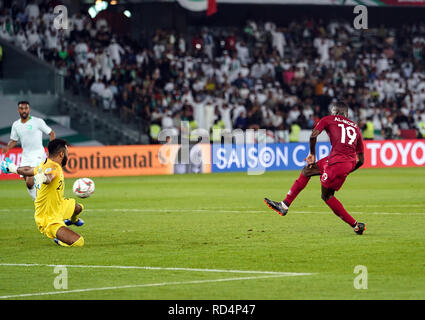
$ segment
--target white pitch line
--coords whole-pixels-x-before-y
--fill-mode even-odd
[[[13,295],[0,296],[0,299],[4,299],[25,297],[38,296],[53,295],[74,293],[78,293],[94,291],[104,291],[109,290],[128,289],[134,288],[153,287],[172,285],[183,285],[198,284],[219,282],[234,281],[248,280],[261,279],[283,277],[292,275],[279,274],[281,275],[273,275],[250,277],[226,278],[221,279],[203,280],[188,281],[176,282],[171,282],[155,283],[147,284],[129,285],[110,287],[92,288],[80,289],[61,291],[41,292],[37,293],[19,294]],[[296,274],[299,275],[304,275],[302,274]]]
[[[213,269],[191,268],[164,267],[137,266],[121,266],[113,265],[109,266],[93,265],[65,265],[43,264],[29,264],[7,263],[0,263],[0,266],[27,267],[56,267],[79,268],[93,268],[116,269],[135,269],[148,270],[171,271],[179,271],[202,272],[229,273],[264,274],[287,276],[311,275],[314,273],[302,273],[286,272],[247,270],[233,270]]]
[[[228,210],[216,209],[212,208],[214,209],[110,209],[112,210],[106,209],[93,209],[91,210],[102,211],[124,212],[195,212],[193,213],[200,212],[208,212],[229,213],[261,213],[265,211],[263,210]]]

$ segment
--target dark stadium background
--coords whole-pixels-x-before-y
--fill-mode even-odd
[[[0,38],[2,48],[0,90],[2,117],[0,124],[0,143],[4,145],[9,141],[10,126],[16,117],[14,104],[23,98],[30,101],[34,116],[42,116],[59,136],[65,138],[74,146],[129,145],[157,144],[160,129],[171,128],[180,140],[184,130],[204,128],[211,133],[210,142],[217,142],[217,137],[212,137],[211,129],[267,129],[265,141],[272,143],[306,142],[315,123],[326,114],[331,103],[339,99],[346,100],[352,111],[351,116],[365,130],[369,130],[366,139],[385,140],[422,138],[425,131],[423,102],[415,102],[408,111],[405,106],[409,90],[403,89],[399,94],[394,86],[389,98],[377,99],[374,81],[380,74],[394,85],[408,80],[394,78],[393,71],[401,75],[405,63],[411,64],[416,87],[422,86],[420,78],[424,71],[423,19],[425,8],[424,3],[416,2],[416,6],[368,6],[368,30],[350,30],[344,38],[339,38],[339,31],[332,35],[329,31],[330,24],[337,21],[340,28],[352,28],[355,17],[353,4],[369,2],[347,1],[325,1],[333,5],[314,5],[323,1],[305,1],[303,5],[294,5],[294,1],[281,0],[281,4],[263,4],[259,1],[242,1],[238,4],[217,2],[217,12],[209,16],[205,11],[196,12],[186,9],[177,1],[103,1],[110,6],[91,18],[89,14],[97,1],[39,1],[40,18],[35,23],[39,40],[35,45],[23,50],[17,39],[20,29],[27,33],[32,27],[23,14],[33,2],[4,0],[0,3],[4,33]],[[228,51],[229,41],[235,41],[239,44],[243,40],[249,50],[249,59],[245,70],[250,69],[251,74],[240,81],[228,71],[226,80],[221,83],[216,76],[211,80],[198,72],[206,65],[222,68],[225,54],[239,56],[233,44]],[[55,32],[56,47],[51,48],[45,31],[53,27],[44,22],[46,12],[62,4],[67,6],[69,20],[84,19],[81,31],[66,33],[62,30]],[[114,95],[106,98],[95,92],[95,73],[106,52],[115,41],[121,48],[121,66],[109,69],[113,75],[106,79],[102,68],[99,81],[104,93],[106,85]],[[341,47],[342,61],[349,69],[339,69],[340,76],[335,77],[335,67],[318,63],[319,55],[314,43],[322,35],[333,42],[333,47]],[[284,34],[286,41],[283,57],[272,48],[273,35],[265,27],[271,24]],[[295,70],[305,57],[309,65],[300,81],[287,82],[283,77],[292,66]],[[358,79],[358,64],[371,59],[376,63],[384,54],[389,65],[381,74],[368,64]],[[258,78],[251,76],[256,63],[280,71],[272,76],[267,72]],[[186,68],[189,57],[194,61],[195,78],[189,78],[186,71],[181,77],[177,74]],[[93,63],[85,57],[79,66],[75,48],[84,43],[84,56],[92,55]],[[164,56],[157,58],[155,46],[165,44],[173,59]],[[206,55],[204,34],[209,35],[214,43],[210,58]],[[251,21],[260,29],[260,39],[248,35]],[[140,66],[135,64],[137,54],[145,51],[149,59]],[[248,84],[250,99],[240,98],[241,86],[243,82]],[[342,84],[350,73],[356,73],[355,84]],[[186,53],[178,53],[178,42],[181,37],[185,41]],[[423,99],[421,90],[414,91],[409,87],[417,99]],[[193,89],[199,79],[205,86],[200,90]],[[207,123],[206,104],[213,107]],[[189,122],[189,128],[182,129],[179,123],[184,120]],[[263,96],[262,101],[255,102],[250,95]],[[101,30],[99,26],[101,20],[106,21],[107,29]],[[332,63],[336,61],[333,49],[329,49]],[[171,50],[167,44],[173,36],[175,42]],[[302,36],[306,27],[309,31],[309,37]],[[194,98],[186,104],[186,94]],[[205,124],[198,123],[200,113]],[[191,143],[197,143],[196,138],[189,137]],[[173,89],[167,91],[167,85],[171,83]],[[389,0],[374,3],[394,3]],[[160,76],[154,82],[157,71]]]

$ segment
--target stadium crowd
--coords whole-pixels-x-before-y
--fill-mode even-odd
[[[0,37],[52,64],[66,76],[66,86],[77,94],[83,94],[90,98],[93,104],[117,114],[126,122],[137,121],[149,130],[154,140],[161,128],[172,128],[179,130],[181,120],[188,120],[192,128],[267,129],[276,134],[285,130],[294,134],[288,138],[296,141],[296,135],[301,129],[312,129],[319,118],[327,114],[333,101],[343,99],[350,107],[350,118],[359,123],[366,139],[381,137],[385,139],[398,139],[407,131],[417,137],[425,137],[425,23],[413,24],[394,29],[382,27],[365,31],[354,30],[350,23],[342,21],[323,22],[313,19],[292,22],[283,27],[271,22],[248,21],[242,28],[203,28],[180,34],[172,30],[157,30],[152,34],[141,33],[140,39],[135,40],[115,33],[104,19],[93,20],[87,15],[79,13],[70,17],[68,29],[58,31],[53,26],[53,6],[39,5],[33,0],[20,7],[17,3],[12,9],[1,6]]]

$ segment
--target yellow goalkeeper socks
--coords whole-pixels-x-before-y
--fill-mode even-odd
[[[81,235],[80,238],[75,242],[70,246],[72,247],[83,247],[84,245],[84,239]]]

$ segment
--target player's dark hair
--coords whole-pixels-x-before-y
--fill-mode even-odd
[[[338,115],[346,117],[348,116],[348,106],[345,102],[341,101],[336,101],[338,102],[334,103],[331,109],[332,116],[333,115]]]
[[[27,101],[19,101],[18,104],[18,106],[22,104],[28,104],[26,105],[30,106],[30,103]]]
[[[62,139],[55,139],[53,140],[48,143],[47,149],[48,147],[49,156],[56,155],[63,151],[64,153],[65,151],[65,149],[68,144],[66,140]]]

